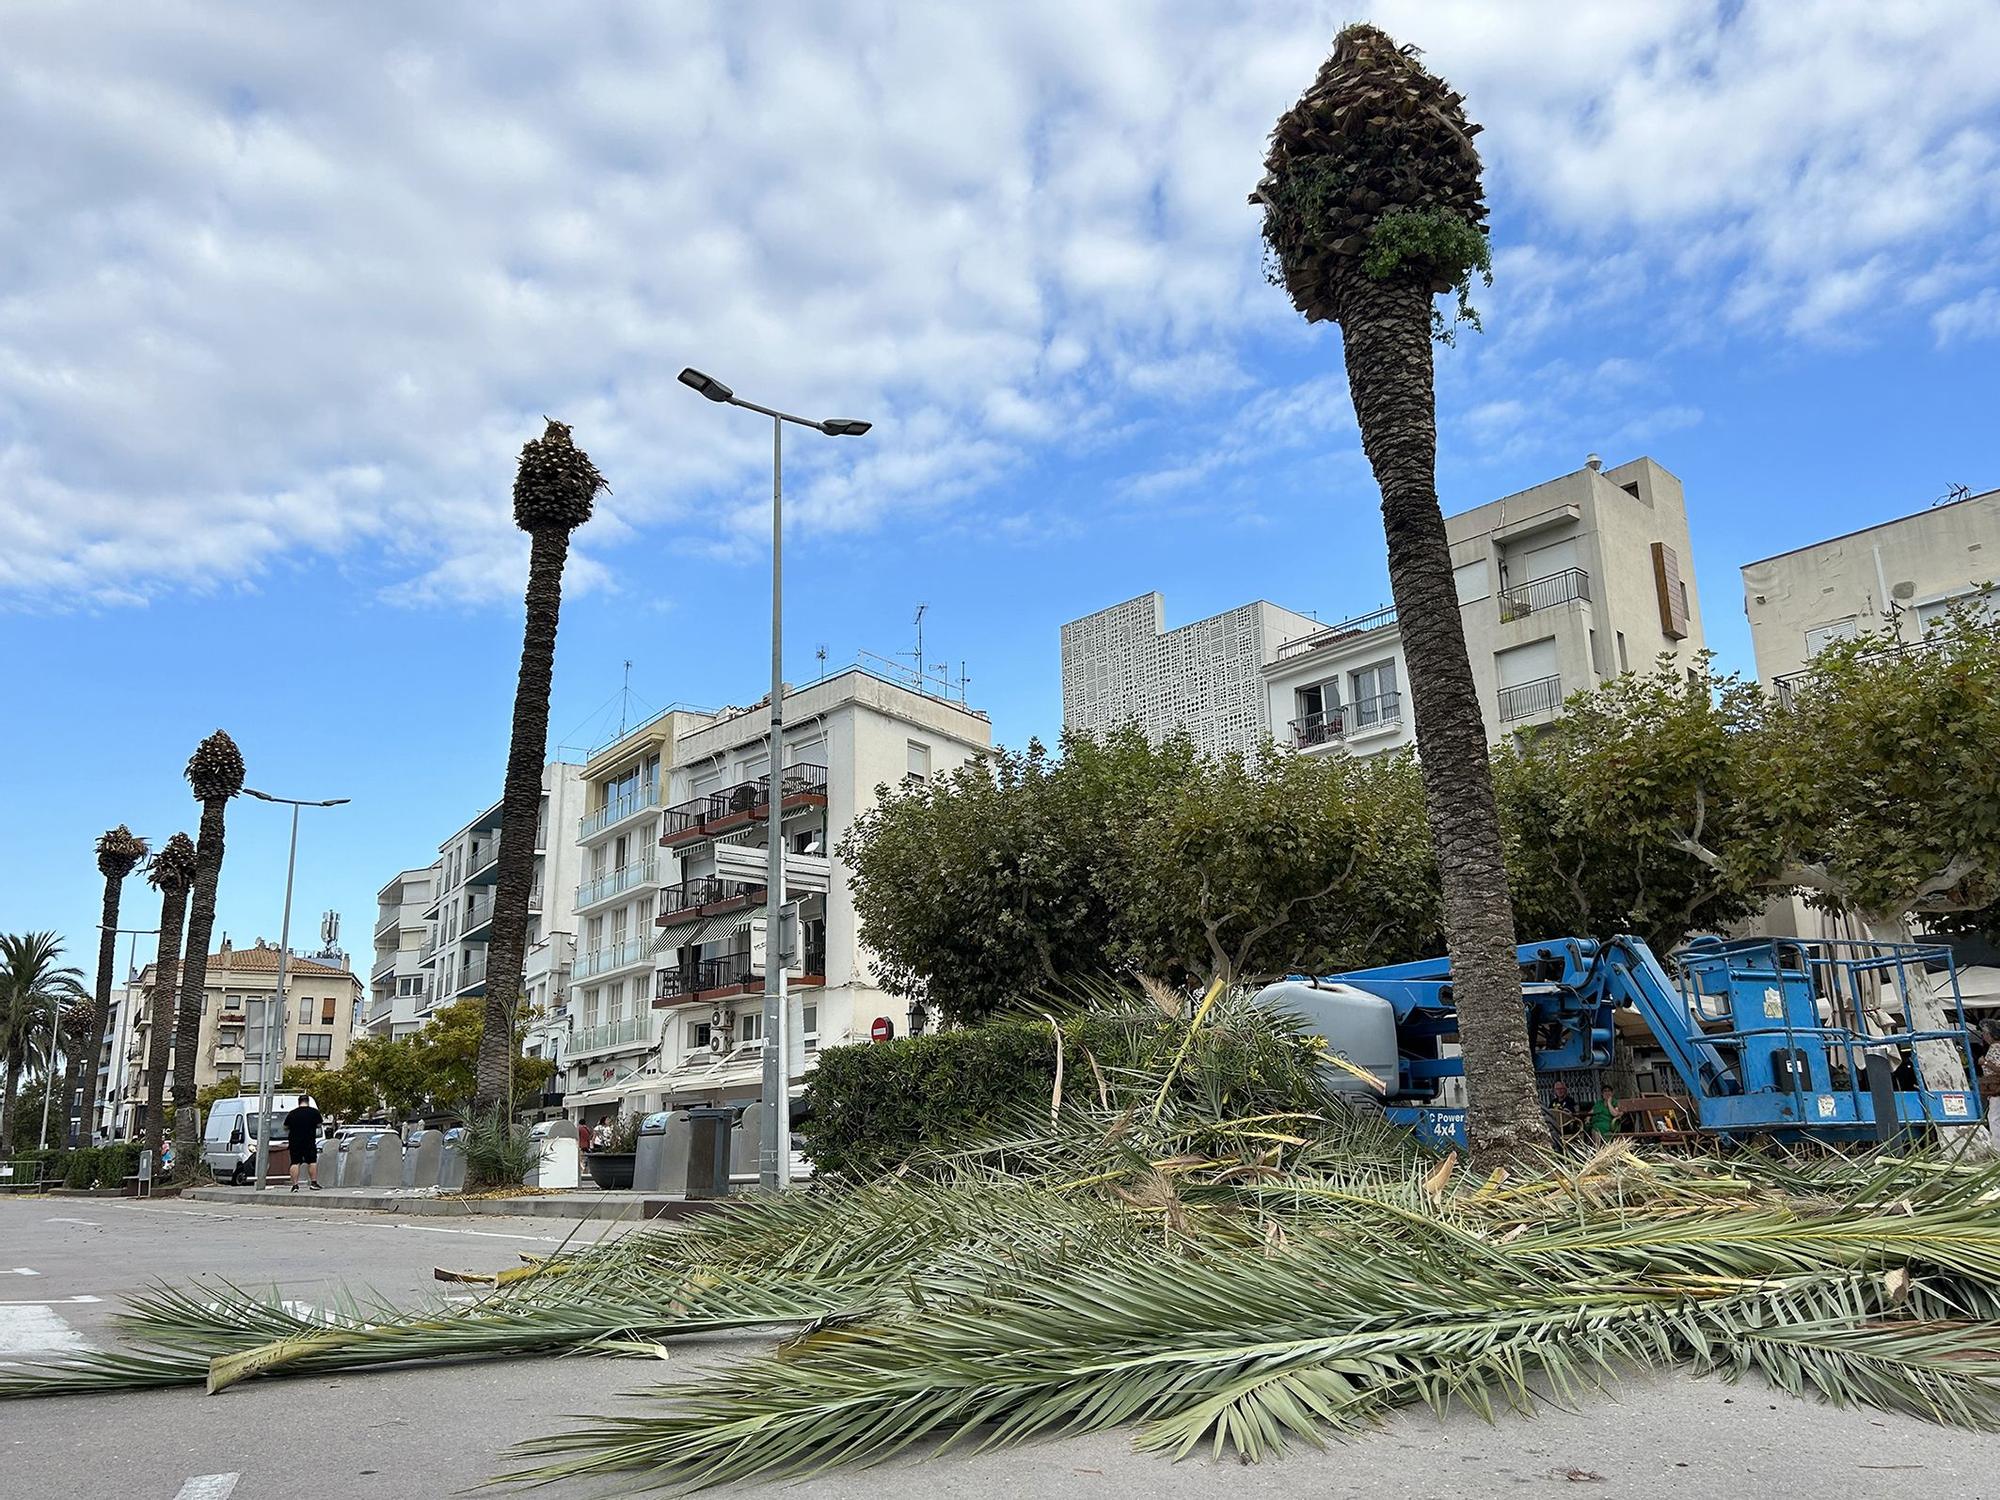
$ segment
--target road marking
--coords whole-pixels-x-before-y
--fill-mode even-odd
[[[227,1500],[234,1491],[240,1477],[238,1472],[190,1477],[177,1493],[175,1500]]]
[[[32,1268],[24,1267],[14,1267],[7,1273],[24,1276],[38,1276],[42,1273]]]
[[[0,1304],[0,1358],[24,1355],[38,1357],[60,1352],[88,1348],[85,1339],[59,1315],[45,1305],[31,1304]]]
[[[0,1301],[0,1307],[43,1307],[68,1304],[95,1304],[101,1302],[100,1298],[93,1295],[77,1295],[66,1298],[40,1299],[16,1301]]]
[[[372,1225],[367,1227],[397,1229],[439,1233],[445,1233],[546,1243],[562,1243],[567,1236],[517,1234],[405,1223],[400,1222],[389,1225]]]
[[[47,1217],[44,1222],[84,1225],[100,1227],[100,1221],[93,1221],[85,1219],[61,1217]]]

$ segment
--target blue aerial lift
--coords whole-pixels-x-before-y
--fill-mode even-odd
[[[1852,943],[1783,938],[1693,941],[1675,953],[1673,978],[1642,939],[1621,935],[1604,940],[1561,938],[1518,947],[1524,1015],[1540,1077],[1597,1073],[1611,1063],[1617,1043],[1616,1011],[1636,1011],[1679,1077],[1697,1129],[1723,1139],[1887,1140],[1913,1127],[1970,1125],[1983,1117],[1950,949],[1917,943]],[[1383,1092],[1347,1072],[1331,1072],[1335,1088],[1379,1100],[1386,1117],[1439,1144],[1465,1144],[1465,1110],[1443,1101],[1445,1079],[1463,1076],[1448,958],[1437,958],[1323,976],[1294,976],[1260,990],[1257,1002],[1296,1014],[1333,1052],[1383,1083]],[[1953,1026],[1918,1031],[1910,1007],[1915,988],[1948,997]],[[1938,1077],[1943,1058],[1956,1054],[1964,1081]]]

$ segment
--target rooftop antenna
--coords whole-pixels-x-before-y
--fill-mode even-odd
[[[321,924],[322,944],[322,953],[336,953],[340,927],[340,915],[336,910],[328,909],[323,915]]]
[[[1961,482],[1948,485],[1946,493],[1933,501],[1933,507],[1952,504],[1969,498],[1971,493],[1969,486]]]
[[[623,662],[623,681],[621,689],[621,703],[618,736],[621,740],[626,733],[631,696],[629,683],[632,662],[628,659]]]
[[[927,602],[918,604],[914,620],[916,634],[916,647],[912,653],[916,669],[917,688],[920,693],[925,692],[926,675],[924,663],[923,630],[923,620],[928,608]]]
[[[826,674],[826,669],[828,657],[828,650],[825,644],[821,643],[816,647],[815,654],[818,665],[818,675],[820,681],[824,681]]]
[[[962,658],[959,682],[962,706],[969,706],[969,699],[966,692],[971,679],[966,671],[967,663]]]

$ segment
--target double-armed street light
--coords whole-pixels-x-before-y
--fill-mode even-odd
[[[263,1024],[259,1126],[256,1159],[256,1188],[261,1191],[266,1187],[275,1081],[273,1061],[282,1059],[283,1029],[288,971],[289,927],[298,836],[299,812],[302,807],[329,808],[346,804],[352,799],[290,799],[245,787],[245,794],[262,801],[291,807],[291,829],[279,951],[276,997],[266,1005]]]
[[[762,1107],[769,1125],[760,1142],[760,1185],[783,1190],[790,1176],[789,1055],[790,1032],[786,994],[786,965],[790,956],[780,952],[782,909],[784,905],[783,773],[782,574],[782,434],[787,422],[831,436],[860,436],[871,430],[871,422],[847,418],[809,419],[738,398],[730,387],[697,369],[685,368],[677,379],[711,401],[736,406],[771,418],[773,439],[772,506],[772,607],[767,830],[768,857],[765,926]]]

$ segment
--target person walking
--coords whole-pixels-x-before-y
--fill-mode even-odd
[[[290,1162],[290,1191],[297,1192],[300,1187],[299,1174],[302,1166],[305,1170],[311,1190],[319,1190],[321,1186],[317,1179],[317,1162],[320,1128],[324,1118],[309,1095],[302,1094],[296,1107],[287,1113],[283,1122],[288,1142]]]

